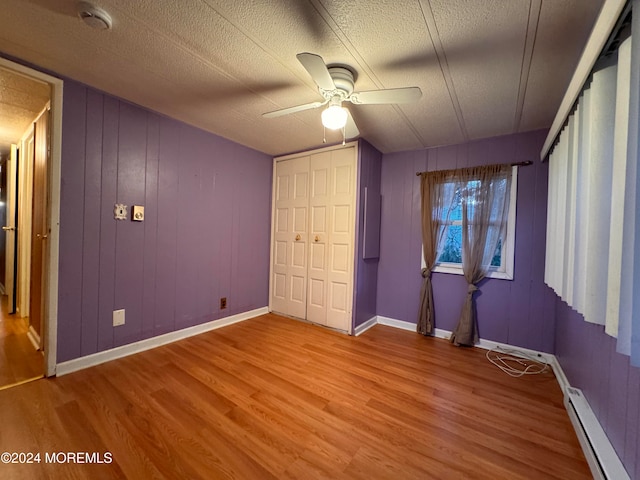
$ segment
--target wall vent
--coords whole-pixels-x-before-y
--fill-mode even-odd
[[[595,480],[630,480],[629,476],[596,417],[580,389],[566,386],[565,392],[564,403],[579,440]]]

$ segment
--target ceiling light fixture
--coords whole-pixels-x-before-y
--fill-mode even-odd
[[[108,30],[112,28],[112,20],[109,14],[100,8],[94,6],[86,2],[81,2],[78,6],[78,14],[85,24],[94,29],[101,30]]]
[[[341,129],[345,127],[348,115],[347,110],[341,106],[341,99],[338,97],[333,97],[330,102],[330,106],[322,112],[321,116],[323,125],[327,128],[333,130]]]

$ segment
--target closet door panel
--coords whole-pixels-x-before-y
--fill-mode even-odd
[[[351,324],[353,289],[353,276],[355,217],[355,202],[356,176],[355,148],[349,148],[333,151],[331,161],[329,207],[329,253],[327,273],[328,289],[327,308],[327,326],[348,331]]]
[[[327,269],[328,261],[327,257],[328,233],[328,206],[330,190],[331,152],[324,152],[310,156],[310,191],[309,206],[311,215],[309,236],[310,252],[308,275],[309,280],[308,287],[308,294],[307,319],[315,323],[327,325]]]
[[[306,319],[307,261],[309,194],[309,156],[278,162],[276,166],[274,220],[273,266],[272,291],[272,311],[300,318]]]

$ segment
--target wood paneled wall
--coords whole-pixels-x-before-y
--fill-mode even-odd
[[[355,296],[355,306],[353,318],[353,326],[356,327],[367,321],[376,315],[376,307],[378,272],[378,258],[372,258],[364,259],[365,215],[365,188],[368,189],[368,194],[372,198],[380,195],[381,181],[381,170],[382,154],[365,140],[359,140],[359,182],[356,238],[357,242],[356,255],[356,282],[354,286]]]
[[[640,478],[640,443],[639,439],[640,425],[640,413],[638,406],[640,399],[640,369],[630,366],[630,357],[616,352],[616,339],[604,333],[604,326],[585,322],[584,318],[556,296],[556,355],[570,384],[582,390],[589,403],[631,478]]]
[[[63,123],[59,295],[58,363],[226,316],[266,306],[268,301],[269,230],[272,162],[270,157],[214,135],[143,109],[71,81],[65,81]],[[116,202],[131,205],[144,205],[145,222],[115,221],[113,209]],[[126,309],[126,324],[119,327],[112,327],[112,312],[116,309]],[[227,310],[219,310],[219,297],[227,297]]]
[[[480,283],[481,292],[476,294],[479,330],[481,338],[547,352],[554,352],[554,293],[543,283],[545,244],[548,165],[539,162],[539,153],[545,138],[546,130],[493,138],[457,145],[383,155],[382,165],[382,198],[381,256],[378,273],[377,314],[383,316],[416,323],[421,282],[421,249],[420,180],[414,173],[421,171],[533,160],[534,164],[519,169],[518,184],[514,280],[487,279]],[[433,273],[433,285],[437,328],[452,331],[456,325],[467,290],[467,285],[463,275]]]

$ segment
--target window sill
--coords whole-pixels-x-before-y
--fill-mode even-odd
[[[461,267],[449,265],[438,265],[434,268],[433,272],[437,273],[441,273],[463,275],[463,271]],[[513,276],[512,272],[503,272],[493,270],[495,271],[489,271],[485,278],[499,279],[506,280],[513,280]]]

